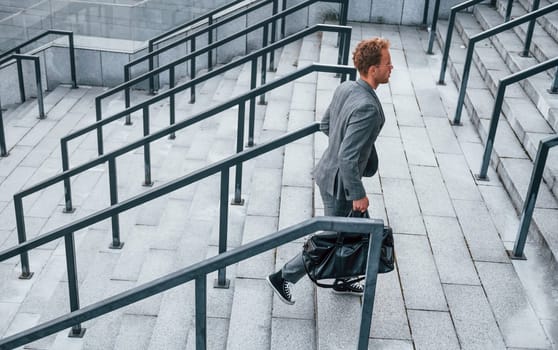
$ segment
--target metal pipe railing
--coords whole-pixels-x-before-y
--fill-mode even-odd
[[[457,12],[479,3],[484,0],[473,0],[471,1],[467,1],[461,4],[452,7],[450,11],[450,17],[449,15],[448,25],[442,60],[439,78],[438,81],[439,84],[445,84],[445,73],[447,68],[447,64],[449,56],[449,52],[451,47],[451,40],[455,23],[455,20]],[[505,22],[509,21],[513,4],[513,0],[508,0],[506,10]]]
[[[356,79],[356,71],[353,67],[321,64],[314,64],[296,71],[256,89],[239,96],[175,124],[151,134],[111,152],[47,179],[33,186],[14,194],[14,201],[18,238],[20,243],[26,241],[26,232],[23,211],[23,198],[65,180],[69,183],[70,178],[85,171],[138,148],[144,146],[184,128],[218,114],[230,108],[244,105],[248,101],[254,99],[261,94],[267,92],[313,72],[342,73],[341,81],[347,74],[352,80]],[[29,262],[26,256],[22,255],[22,275],[30,275]],[[113,231],[113,242],[112,247],[121,247],[122,244],[119,239],[119,228]],[[153,98],[158,101],[173,95],[177,91],[170,90]],[[111,198],[117,198],[117,186],[110,186]],[[244,108],[239,108],[239,124],[244,123],[245,115],[240,113]],[[235,188],[239,189],[243,178],[235,178]],[[149,105],[149,100],[133,108],[142,109]],[[113,228],[118,226],[116,221],[119,217],[113,216],[112,221]],[[237,140],[241,140],[243,136],[239,134],[243,127],[237,130]],[[97,124],[109,123],[112,119],[104,119]],[[240,151],[243,152],[243,145],[241,144]],[[144,166],[150,168],[150,163]],[[115,176],[111,183],[116,181]],[[249,116],[252,121],[254,116]],[[114,116],[121,117],[123,114]]]
[[[508,76],[500,80],[496,96],[489,129],[482,161],[480,171],[477,177],[480,180],[488,180],[487,174],[499,120],[504,100],[505,91],[507,86],[532,76],[538,74],[558,65],[558,56],[556,58],[543,62],[535,66],[526,69]]]
[[[357,350],[367,350],[371,326],[383,232],[383,221],[375,219],[330,217],[320,217],[307,220],[241,246],[233,250],[210,258],[133,288],[31,328],[0,340],[0,349],[8,349],[15,348],[108,313],[191,281],[195,280],[196,350],[205,350],[207,343],[206,323],[207,309],[207,275],[219,270],[303,237],[309,234],[320,231],[329,231],[350,232],[370,234],[365,289],[361,314],[360,327]]]
[[[524,57],[528,57],[529,55],[530,47],[532,40],[534,29],[536,22],[536,18],[534,18],[529,22],[528,27],[528,29],[527,29],[525,42],[523,50],[520,56]],[[532,12],[536,11],[539,7],[540,3],[540,0],[533,0],[532,8],[531,12]]]
[[[23,70],[21,60],[30,60],[34,62],[35,74],[35,78],[37,89],[37,94],[39,113],[39,119],[46,118],[44,107],[42,85],[40,66],[39,58],[37,56],[21,54],[21,49],[26,46],[50,34],[67,35],[68,39],[70,60],[70,70],[73,88],[77,88],[73,33],[68,31],[54,30],[48,30],[1,54],[0,55],[0,65],[14,59],[16,60],[21,103],[25,102],[25,90],[23,78]],[[6,144],[2,113],[0,104],[0,157],[5,157],[9,155]]]
[[[553,147],[558,146],[558,135],[552,135],[540,141],[534,165],[524,203],[521,215],[520,223],[513,250],[509,254],[511,259],[525,259],[524,253],[524,249],[526,242],[529,228],[532,218],[544,170],[546,163],[549,150]]]
[[[0,104],[0,157],[5,157],[9,155],[9,153],[7,149],[5,138],[5,134],[3,122],[3,116],[2,112],[1,103]]]
[[[154,51],[135,60],[130,62],[124,66],[124,72],[125,82],[101,94],[96,97],[96,120],[102,119],[101,103],[97,101],[123,91],[125,95],[125,108],[130,107],[130,98],[131,88],[135,85],[145,80],[150,79],[183,63],[190,62],[190,80],[196,79],[196,58],[204,54],[209,54],[221,46],[257,30],[263,29],[263,36],[269,26],[274,24],[278,20],[283,19],[295,12],[305,8],[316,2],[338,2],[347,0],[308,0],[292,7],[284,10],[268,18],[258,22],[244,29],[234,33],[224,38],[197,50],[196,39],[198,32],[176,41],[169,45]],[[190,41],[190,52],[184,56],[160,67],[156,68],[150,66],[148,72],[142,74],[135,78],[130,80],[131,74],[130,67],[143,61],[158,55],[167,50]],[[195,86],[192,85],[190,103],[195,102]],[[216,29],[222,23],[218,22],[207,28]],[[267,53],[262,57],[262,62],[267,62]],[[126,124],[131,124],[129,115],[127,117]]]
[[[431,25],[430,30],[429,42],[428,45],[427,54],[433,54],[433,45],[436,34],[437,26],[437,22],[439,14],[440,0],[436,0],[434,5],[434,9],[433,16],[434,19]]]
[[[38,56],[23,54],[12,54],[0,60],[0,65],[12,60],[15,59],[17,63],[17,68],[19,85],[21,102],[26,102],[23,77],[23,70],[21,62],[23,60],[27,60],[32,61],[34,65],[35,75],[35,80],[37,92],[37,97],[39,113],[39,119],[43,119],[47,117],[46,116],[44,110],[43,92],[41,75],[40,60]]]
[[[426,27],[428,20],[428,15],[430,2],[429,0],[425,0],[423,11],[423,15],[422,24],[425,28]]]
[[[44,32],[36,36],[1,54],[0,55],[0,59],[4,58],[12,53],[20,53],[22,48],[34,42],[39,40],[44,37],[52,34],[55,35],[63,35],[68,36],[68,42],[70,65],[70,71],[72,83],[72,88],[77,88],[76,70],[75,61],[74,43],[73,36],[73,32],[61,30],[52,29]]]
[[[447,64],[449,57],[449,55],[455,22],[456,14],[460,11],[484,1],[485,0],[470,0],[463,3],[453,6],[450,10],[450,15],[448,20],[448,24],[447,31],[443,53],[441,65],[440,76],[439,74],[438,84],[445,84],[445,73],[447,68]],[[431,39],[429,45],[429,48],[432,44],[434,40],[431,33]],[[441,0],[435,0],[438,2]]]
[[[476,43],[482,40],[529,21],[552,12],[558,9],[558,3],[554,3],[540,9],[517,18],[475,35],[469,39],[469,43],[468,45],[461,83],[453,124],[456,125],[460,125],[460,120],[464,102],[467,85],[473,57],[474,48]]]
[[[148,64],[149,72],[155,68],[154,59],[158,58],[160,53],[164,52],[181,44],[186,43],[191,39],[195,41],[195,37],[207,34],[207,45],[213,44],[213,31],[219,27],[236,19],[246,15],[278,0],[268,0],[256,2],[252,2],[248,7],[224,18],[214,23],[215,16],[222,12],[229,10],[245,0],[240,1],[234,1],[193,20],[185,24],[179,26],[168,32],[151,39],[148,42],[148,54],[135,59],[124,66],[125,73],[129,74],[132,67],[148,59]],[[187,35],[183,38],[175,41],[165,46],[159,47],[163,41],[173,39],[191,27],[195,27],[197,23],[199,25],[206,24],[207,26]],[[152,76],[149,81],[149,90],[151,94],[155,93],[157,89],[158,81],[155,81]],[[212,51],[208,51],[208,71],[213,67],[212,59]]]
[[[331,25],[318,24],[278,41],[230,63],[187,82],[170,89],[161,96],[170,98],[170,123],[173,124],[175,120],[175,95],[180,92],[189,88],[193,91],[193,87],[202,82],[224,73],[229,70],[248,62],[252,62],[251,77],[251,89],[256,88],[256,78],[257,72],[256,67],[258,57],[264,59],[268,53],[311,34],[321,31],[335,32],[342,37],[346,39],[338,50],[338,62],[345,65],[348,63],[349,53],[349,47],[351,32],[351,27]],[[124,117],[128,118],[131,113],[142,109],[144,105],[158,103],[162,98],[155,96],[150,99],[104,119],[102,119],[99,113],[96,114],[97,122],[89,126],[73,132],[60,139],[61,147],[62,167],[64,172],[70,168],[68,148],[68,142],[73,139],[95,130],[97,133],[97,146],[99,155],[104,154],[104,149],[102,131],[102,126]],[[249,138],[248,146],[253,146],[255,103],[255,97],[250,102]],[[65,182],[66,203],[65,212],[72,212],[71,194],[71,190],[69,181]],[[101,99],[107,96],[106,93],[97,96],[95,100],[96,110],[100,111]],[[131,86],[136,81],[135,79],[114,88],[115,89],[123,89]],[[100,120],[109,120],[101,124]],[[164,67],[161,67],[153,71],[155,72]],[[174,78],[171,80],[174,86]]]

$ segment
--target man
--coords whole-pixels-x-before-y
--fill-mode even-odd
[[[353,62],[361,77],[356,81],[348,81],[338,86],[321,122],[320,128],[329,138],[328,146],[313,172],[323,200],[325,216],[347,216],[351,210],[363,212],[368,209],[369,203],[361,178],[373,176],[377,172],[378,160],[374,143],[385,121],[381,104],[374,90],[380,85],[388,82],[393,67],[389,50],[389,41],[382,38],[375,38],[359,42],[353,54]],[[290,305],[294,304],[288,283],[295,283],[306,274],[301,252],[275,273],[268,276],[267,281],[281,300]],[[348,284],[339,284],[332,289],[337,293],[362,295],[364,289],[360,283]]]

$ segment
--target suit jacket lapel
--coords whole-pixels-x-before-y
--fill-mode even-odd
[[[380,112],[380,116],[382,121],[382,126],[386,118],[385,117],[383,111],[382,105],[373,88],[360,78],[356,81],[359,86],[360,86],[370,93],[374,99]]]

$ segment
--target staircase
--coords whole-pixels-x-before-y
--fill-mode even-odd
[[[435,55],[426,55],[427,33],[417,28],[353,22],[352,49],[361,39],[379,35],[390,39],[394,70],[389,84],[377,89],[387,118],[377,143],[380,160],[379,174],[365,182],[371,204],[370,217],[381,218],[395,229],[397,271],[379,276],[369,349],[557,349],[558,309],[555,251],[557,220],[555,157],[548,158],[547,187],[541,189],[524,261],[511,261],[504,250],[512,248],[519,221],[517,211],[523,202],[538,138],[556,132],[556,99],[543,93],[553,75],[543,75],[510,89],[496,142],[489,182],[476,182],[473,176],[478,171],[497,80],[525,66],[514,65],[518,44],[503,34],[477,51],[462,126],[451,126],[463,60],[460,40],[503,21],[503,0],[497,10],[478,4],[472,13],[459,13],[449,68],[454,82],[436,86],[446,28],[440,23]],[[295,241],[226,269],[230,289],[213,288],[215,276],[208,276],[207,317],[208,349],[356,349],[361,299],[336,295],[303,279],[294,288],[295,306],[285,305],[274,296],[264,279],[299,251],[303,241]],[[85,306],[217,254],[219,178],[212,177],[120,215],[122,250],[108,249],[111,236],[109,220],[75,233],[81,306]],[[229,206],[228,246],[229,250],[311,217],[323,215],[323,206],[310,172],[328,143],[325,135],[316,134],[244,164],[242,206]],[[9,157],[0,158],[0,251],[17,244],[12,194],[61,171],[59,137],[94,122],[94,98],[102,89],[82,86],[77,90],[62,86],[45,96],[46,120],[37,120],[34,100],[5,113]],[[66,331],[26,345],[25,349],[195,349],[194,284],[189,283],[83,324],[87,330],[83,338],[69,338]],[[56,242],[30,252],[32,280],[19,280],[19,258],[0,263],[0,338],[69,312],[63,243]],[[151,145],[154,187],[235,153],[236,113],[235,108],[178,132],[175,140],[162,139]],[[339,81],[331,74],[317,73],[272,91],[256,110],[256,145],[320,119]],[[65,214],[62,184],[26,199],[24,203],[29,238],[109,206],[107,166],[97,166],[72,180],[74,214]],[[195,104],[189,104],[188,91],[178,98],[177,121],[248,90],[250,65],[244,65],[200,86]],[[268,82],[313,62],[336,63],[336,35],[325,32],[285,47],[277,56],[278,68],[268,78]],[[149,189],[142,186],[143,154],[140,148],[118,162],[118,192],[120,201]],[[111,123],[104,131],[106,153],[142,136],[141,115],[132,115],[133,126]],[[556,56],[543,34],[556,36],[558,20],[549,16],[533,38],[537,59]],[[95,134],[70,143],[72,166],[97,157]],[[168,125],[168,103],[151,108],[151,131]],[[122,109],[124,99],[116,97],[107,103],[107,113]],[[521,14],[528,2],[514,3],[513,17]],[[148,97],[133,94],[138,101]]]
[[[489,178],[500,177],[516,208],[522,210],[539,141],[545,137],[555,135],[557,131],[558,95],[548,93],[556,72],[555,68],[507,87],[503,108],[505,118],[501,118],[496,136],[492,162],[496,170]],[[518,54],[523,51],[526,34],[526,25],[518,27],[480,42],[476,47],[465,104],[473,128],[477,131],[484,143],[487,135],[499,79],[554,57],[558,54],[558,13],[552,13],[538,20],[534,33],[530,57],[522,57]],[[555,211],[558,207],[558,153],[550,152],[544,175],[545,182],[540,189],[533,221],[533,238],[548,246],[554,265],[558,254],[557,236],[555,228],[558,218]],[[456,19],[456,28],[458,35],[454,36],[453,51],[450,57],[451,75],[456,84],[460,83],[463,70],[464,44],[471,36],[504,22],[505,1],[500,1],[497,11],[486,5],[477,5],[471,13],[459,13]],[[531,2],[519,1],[513,5],[512,18],[521,16],[533,7]],[[439,29],[438,38],[443,45],[447,28],[442,25]],[[542,1],[540,7],[548,5],[548,1]],[[477,163],[480,170],[480,158]]]

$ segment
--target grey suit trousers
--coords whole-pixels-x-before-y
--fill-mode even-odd
[[[338,199],[331,195],[320,189],[320,193],[324,204],[324,216],[336,216],[347,217],[352,208],[352,201],[348,201],[344,199]],[[306,275],[305,267],[304,266],[301,251],[283,266],[282,271],[282,277],[287,281],[293,283],[297,282]]]

